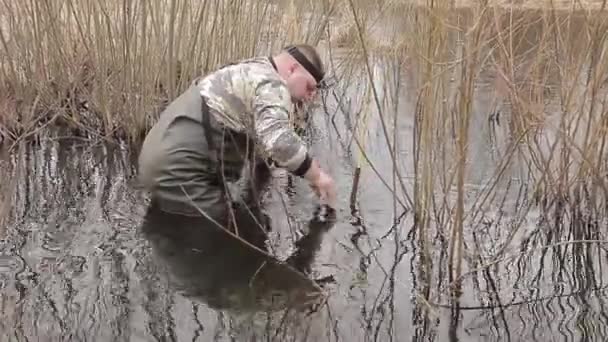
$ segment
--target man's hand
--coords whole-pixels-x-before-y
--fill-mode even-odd
[[[336,202],[336,193],[334,180],[327,174],[321,171],[319,176],[316,182],[310,185],[320,198],[324,204],[328,204],[331,208],[335,208]]]
[[[323,203],[329,205],[330,207],[335,208],[336,202],[336,192],[334,180],[327,174],[321,170],[316,160],[313,160],[311,166],[307,172],[304,176],[310,183],[311,188],[312,188]]]

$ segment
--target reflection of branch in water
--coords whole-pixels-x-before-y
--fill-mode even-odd
[[[290,331],[288,324],[290,323],[289,317],[290,319],[291,310],[287,309],[283,314],[280,321],[279,325],[276,327],[274,335],[271,341],[285,341],[291,338],[297,337],[293,335],[294,331]],[[309,326],[304,329],[304,334],[300,336],[297,336],[299,340],[305,341],[309,340],[310,326]],[[269,333],[268,336],[272,336]],[[281,334],[279,337],[279,332]],[[270,320],[267,321],[270,323]]]
[[[603,296],[597,296],[596,299],[598,301],[599,305],[598,306],[603,309],[599,309],[600,322],[599,327],[602,333],[601,335],[605,337],[608,337],[608,315],[605,310],[606,306],[605,297]]]
[[[438,248],[439,252],[437,272],[437,277],[436,286],[435,290],[437,294],[441,295],[444,284],[444,279],[447,279],[446,273],[450,272],[449,271],[448,262],[448,247],[449,243],[444,235],[439,233],[439,229],[437,229],[438,233],[436,238],[439,246]],[[425,298],[427,302],[424,303],[428,305],[428,299],[430,298]],[[430,292],[430,283],[429,286],[429,294]]]
[[[375,314],[379,311],[381,316],[377,326],[375,330],[375,336],[374,340],[377,340],[377,336],[379,329],[380,325],[381,325],[384,318],[384,312],[383,308],[384,302],[380,305],[378,305],[379,299],[384,289],[388,277],[384,277],[381,284],[380,288],[372,306],[369,317],[364,316],[366,323],[366,334],[370,333],[372,329],[372,322],[374,319]]]
[[[588,336],[588,328],[595,331],[594,327],[587,327],[593,324],[593,318],[589,313],[588,309],[590,305],[587,298],[588,293],[585,289],[596,287],[596,277],[594,271],[592,249],[595,246],[591,244],[578,244],[573,246],[574,266],[574,275],[578,283],[578,287],[583,289],[580,293],[574,296],[578,306],[585,309],[577,311],[577,318],[579,330],[582,334],[581,339],[587,339],[593,336]],[[575,239],[593,239],[599,237],[591,230],[596,227],[593,222],[589,222],[583,218],[579,208],[573,206],[572,211],[572,218],[570,222]]]
[[[516,301],[512,301],[508,303],[500,305],[489,305],[467,306],[460,306],[460,310],[482,310],[504,308],[529,304],[550,300],[558,298],[566,298],[584,294],[599,292],[603,291],[608,289],[608,285],[605,286],[589,288],[582,289],[577,291],[573,291],[566,294],[555,295],[545,296],[543,297],[537,296],[537,298],[526,300]],[[432,306],[442,308],[451,309],[453,305],[429,302]],[[572,307],[573,311],[576,311],[574,307]]]
[[[494,296],[494,300],[498,303],[498,307],[501,319],[503,324],[503,328],[506,333],[507,340],[510,341],[511,337],[510,329],[505,316],[505,312],[501,302],[497,287],[495,282],[489,270],[485,268],[484,273],[486,281],[490,286],[492,292]],[[493,321],[497,331],[501,331],[495,319],[495,315],[492,315]]]
[[[407,248],[400,249],[400,244],[398,239],[394,239],[396,244],[394,254],[394,260],[389,273],[388,282],[388,293],[384,299],[378,304],[376,310],[376,302],[372,309],[372,317],[369,318],[369,321],[373,320],[373,315],[376,311],[380,311],[381,318],[375,326],[374,341],[378,340],[380,329],[384,321],[386,312],[385,309],[388,303],[389,309],[388,313],[390,316],[388,330],[388,332],[391,342],[393,338],[393,328],[395,309],[394,301],[395,297],[395,278],[398,266],[401,262],[403,258],[408,252]],[[380,289],[378,298],[382,292]],[[383,285],[384,287],[384,280]]]
[[[114,328],[113,335],[114,339],[128,339],[126,335],[129,330],[130,303],[128,295],[129,293],[129,277],[127,269],[125,266],[125,259],[123,254],[113,249],[109,252],[111,260],[110,269],[111,270],[110,279],[113,285],[113,289],[109,292],[113,299],[112,303],[119,312],[114,323],[109,325]]]
[[[391,270],[391,274],[389,286],[390,290],[390,299],[389,308],[390,316],[388,334],[391,342],[394,338],[393,334],[394,332],[395,310],[395,277],[397,269],[397,265],[400,264],[403,258],[408,251],[408,250],[402,242],[400,238],[400,230],[396,228],[400,223],[402,218],[405,216],[405,211],[402,215],[395,219],[394,228],[393,227],[394,235],[395,252],[394,257],[394,264]],[[403,252],[399,253],[399,248],[403,248]],[[396,210],[396,206],[394,206],[394,210]]]
[[[459,327],[460,315],[460,309],[459,304],[460,298],[456,296],[455,301],[456,305],[455,306],[451,308],[450,320],[448,330],[449,341],[452,342],[457,342],[459,341],[457,333],[458,325]]]
[[[286,331],[286,329],[280,329],[285,325],[289,312],[289,310],[285,310],[285,311],[282,315],[279,325],[276,328],[274,332],[273,340],[277,340],[277,338],[279,337],[279,333],[282,332],[283,334],[282,338],[279,338],[278,340],[284,340],[285,336],[284,335]],[[271,321],[269,318],[267,321],[267,326],[266,328],[268,336],[271,336],[271,327],[270,325]]]
[[[60,336],[64,337],[67,331],[66,326],[67,328],[66,322],[59,316],[61,316],[57,307],[57,303],[52,299],[51,295],[44,286],[37,286],[40,295],[39,299],[42,299],[42,301],[36,300],[34,303],[38,304],[35,309],[33,313],[35,315],[40,315],[46,313],[45,306],[50,308],[50,312],[53,319],[59,326],[59,330]],[[31,277],[34,279],[39,279],[39,275],[34,272],[35,276]],[[40,318],[36,316],[34,321],[36,321]],[[36,286],[41,283],[36,282]]]
[[[195,302],[191,303],[193,318],[196,324],[196,328],[193,335],[192,342],[196,342],[201,335],[204,331],[205,330],[203,325],[199,318],[198,311],[199,313],[199,304]]]
[[[548,317],[549,321],[553,321],[557,322],[557,328],[559,333],[564,340],[574,340],[574,336],[570,330],[569,323],[568,325],[566,321],[568,317],[566,315],[562,315],[561,319],[558,319],[558,312],[554,312],[550,308],[550,303],[555,302],[562,313],[566,312],[565,308],[560,300],[549,300],[546,305],[547,309],[553,316]],[[522,314],[523,310],[519,310],[519,315],[523,326],[525,326],[526,322]],[[571,334],[569,337],[564,330],[564,329]],[[568,299],[565,300],[568,301]]]
[[[324,305],[326,309],[328,317],[327,324],[331,325],[329,326],[327,330],[328,334],[328,341],[329,339],[330,332],[334,332],[333,333],[337,341],[339,339],[338,320],[333,318],[331,307],[327,301]]]
[[[362,276],[367,277],[369,264],[371,263],[371,259],[374,258],[385,276],[382,282],[369,314],[365,305],[361,305],[361,316],[365,317],[367,334],[372,330],[376,339],[377,339],[380,329],[384,321],[386,311],[385,307],[390,301],[391,326],[388,333],[392,335],[392,326],[394,311],[394,305],[392,304],[394,299],[395,277],[396,269],[406,252],[399,249],[401,243],[397,237],[395,240],[395,259],[390,271],[385,270],[377,258],[376,252],[382,248],[382,241],[390,232],[394,232],[407,212],[405,211],[396,219],[393,225],[385,236],[377,240],[378,246],[372,248],[369,253],[365,253],[359,243],[360,237],[368,234],[362,219],[359,215],[355,204],[351,208],[354,219],[351,224],[359,229],[351,236],[351,241],[357,250],[361,255],[361,259],[359,263],[359,272]],[[389,282],[389,293],[382,301],[380,298],[384,290],[388,278]],[[373,330],[372,328],[372,322],[375,316],[379,311],[381,318]],[[363,302],[366,297],[366,292],[362,290]],[[368,240],[371,246],[371,242],[368,236]],[[350,289],[352,290],[354,284]]]
[[[165,315],[167,318],[167,331],[168,337],[170,341],[177,341],[175,327],[175,318],[173,314],[172,314],[175,303],[175,298],[172,294],[168,296],[168,301],[167,305],[165,309]]]
[[[351,242],[357,249],[361,254],[365,254],[359,245],[359,240],[363,235],[367,236],[368,232],[366,225],[364,224],[364,220],[359,211],[356,205],[351,205],[351,225],[357,229],[351,236],[350,239]]]
[[[491,300],[497,302],[501,319],[507,336],[507,340],[511,341],[510,331],[509,326],[506,319],[505,314],[497,287],[495,282],[488,268],[485,268],[483,274],[484,272],[484,277],[491,290],[491,294],[493,294],[493,298]],[[477,250],[481,250],[477,233],[473,230],[473,235],[475,246]],[[494,313],[492,316],[492,320],[496,329],[496,331],[500,331],[500,327],[496,321]],[[477,256],[480,263],[482,262],[481,255],[478,254]],[[480,288],[478,285],[478,291]],[[475,281],[477,280],[475,277]]]
[[[142,309],[147,315],[147,332],[152,335],[154,339],[163,341],[167,339],[167,321],[166,312],[170,312],[167,309],[167,296],[172,296],[171,292],[167,291],[164,275],[160,275],[159,268],[156,268],[150,256],[144,255],[145,260],[135,271],[140,276],[139,285],[143,295]]]
[[[460,306],[460,310],[489,310],[502,308],[504,309],[509,307],[536,303],[554,299],[559,298],[566,298],[588,293],[591,292],[591,293],[600,292],[608,289],[608,285],[599,287],[570,292],[565,294],[546,296],[527,300],[515,301],[510,302],[506,304],[498,305],[486,305],[464,306]],[[428,302],[433,306],[440,308],[449,309],[453,308],[453,305],[433,303],[434,302]],[[575,311],[573,306],[572,308],[574,312]]]
[[[514,259],[522,256],[529,252],[534,251],[534,249],[528,251],[527,248],[521,248],[524,250],[523,252],[497,259],[482,265],[468,272],[461,275],[460,279],[473,274],[485,268],[489,268],[502,262],[506,262],[510,259]],[[541,251],[545,249],[549,249],[554,248],[565,245],[584,244],[608,244],[608,241],[600,240],[578,240],[576,241],[565,241],[559,242],[549,245],[541,246],[535,249]]]
[[[430,297],[430,284],[424,280],[428,278],[425,273],[424,254],[419,252],[425,250],[421,244],[423,239],[416,239],[417,224],[414,224],[408,235],[411,247],[410,269],[412,280],[412,290],[414,293],[413,307],[412,314],[412,326],[415,327],[412,336],[412,341],[415,342],[425,340],[431,340],[434,336],[430,322],[430,317],[425,314]],[[416,258],[419,258],[418,264],[416,264]],[[421,283],[419,279],[422,279]]]
[[[385,272],[385,276],[371,309],[371,315],[366,319],[367,323],[367,330],[370,330],[372,322],[376,313],[379,312],[381,317],[374,328],[374,340],[377,340],[386,315],[386,310],[385,308],[388,303],[390,317],[389,321],[388,334],[392,341],[394,317],[394,313],[395,276],[397,268],[407,251],[406,247],[401,251],[402,246],[399,236],[399,230],[397,229],[401,222],[407,211],[404,211],[399,217],[395,218],[395,222],[385,235],[378,240],[379,244],[379,247],[371,251],[367,258],[381,248],[382,243],[379,241],[385,239],[392,231],[394,234],[394,258],[393,263],[389,272]],[[380,300],[385,284],[388,279],[388,293],[384,299]]]
[[[408,212],[409,211],[405,210],[395,219],[395,222],[390,228],[384,235],[380,237],[380,240],[386,239],[391,233],[398,234],[398,230],[397,229]],[[399,237],[395,235],[394,239],[395,243],[399,243]]]
[[[217,319],[216,321],[217,323],[215,327],[214,341],[220,340],[220,336],[223,334],[228,334],[228,330],[225,321],[225,315],[224,313],[220,311],[221,312],[217,312]]]
[[[578,334],[575,332],[576,328],[573,324],[565,324],[567,327],[567,332],[568,330],[570,340],[574,340],[574,337]],[[576,312],[577,308],[573,305],[572,301],[572,297],[567,297],[566,302],[567,305],[570,312]],[[563,321],[566,321],[566,319],[569,319],[569,321],[565,323],[571,323],[573,317],[567,317],[565,314],[564,317]],[[563,310],[564,313],[568,311],[564,310]]]
[[[542,340],[547,331],[552,329],[569,341],[576,336],[598,338],[605,335],[607,316],[604,312],[604,300],[596,300],[606,288],[602,281],[601,270],[608,243],[603,237],[598,223],[592,212],[580,210],[580,207],[566,207],[557,199],[548,210],[540,209],[540,222],[536,223],[537,227],[523,239],[518,252],[511,256],[505,253],[507,245],[513,240],[513,234],[508,234],[506,243],[501,241],[499,251],[484,265],[483,258],[473,254],[479,261],[479,265],[471,265],[472,271],[467,274],[472,275],[474,284],[482,275],[486,282],[486,293],[490,293],[490,302],[482,305],[460,307],[459,310],[478,310],[483,318],[479,326],[487,330],[488,322],[494,321],[491,334],[500,335],[510,340],[513,324],[519,325],[528,337]],[[549,280],[549,288],[555,288],[555,294],[543,295],[541,282]],[[501,229],[506,222],[501,217],[488,228]],[[477,251],[484,247],[484,242],[480,243],[476,231],[472,230]],[[511,288],[518,289],[513,291],[513,295],[501,296],[499,290]],[[433,306],[454,310],[456,305],[449,303],[438,305],[432,302]],[[521,227],[522,215],[518,212],[515,216],[517,227]],[[570,291],[562,291],[561,284],[574,288]],[[489,242],[492,246],[496,245],[495,240],[488,236]],[[510,318],[508,307],[516,307]],[[507,274],[515,268],[512,278]],[[477,285],[475,291],[485,291]],[[503,282],[513,282],[514,286]],[[514,321],[519,316],[519,324]],[[595,298],[589,297],[592,292]]]

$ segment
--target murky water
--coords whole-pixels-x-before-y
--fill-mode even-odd
[[[349,205],[356,160],[356,145],[349,130],[354,121],[353,107],[332,102],[327,114],[315,118],[313,150],[338,181],[340,196],[337,225],[326,235],[313,267],[315,277],[333,276],[336,282],[327,285],[328,300],[313,313],[233,314],[212,309],[205,303],[185,298],[171,287],[163,270],[152,259],[148,242],[138,233],[148,199],[134,186],[136,152],[122,146],[57,138],[49,133],[32,144],[21,144],[0,162],[3,196],[10,205],[0,231],[0,341],[461,341],[551,341],[606,340],[608,321],[605,302],[608,279],[603,276],[605,245],[591,242],[602,240],[607,222],[561,217],[547,217],[520,194],[527,182],[517,161],[497,192],[490,208],[467,227],[464,288],[458,307],[447,298],[449,282],[446,267],[449,235],[438,230],[427,243],[432,254],[423,259],[421,241],[410,213],[392,196],[393,165],[379,121],[373,115],[367,125],[366,152],[374,168],[364,166],[358,193],[358,212],[354,217]],[[470,148],[472,167],[467,179],[467,195],[475,202],[484,184],[496,169],[497,154],[504,153],[506,109],[502,109],[503,124],[496,120],[496,84],[491,76],[482,76],[478,81]],[[278,173],[268,210],[275,223],[270,242],[279,259],[287,256],[313,210],[315,200],[306,184],[296,179],[293,191],[287,191],[285,175]],[[396,123],[398,167],[410,195],[412,190],[415,95],[406,77],[397,103],[398,119]],[[359,85],[344,88],[353,103],[361,100]],[[390,63],[376,66],[392,74],[405,73]],[[225,264],[226,272],[238,272],[239,265]],[[498,259],[491,259],[503,247],[507,252]],[[398,192],[400,202],[406,204],[406,196]],[[579,244],[563,243],[576,240],[591,241]]]

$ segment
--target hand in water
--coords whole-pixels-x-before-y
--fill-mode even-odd
[[[310,182],[310,186],[320,199],[321,203],[330,206],[331,208],[335,208],[336,202],[336,190],[334,180],[320,168],[317,161],[313,160],[310,168],[304,176],[304,178]]]
[[[331,208],[335,208],[336,202],[336,192],[334,180],[329,175],[322,171],[321,171],[315,181],[311,183],[311,186],[323,204],[328,204]]]

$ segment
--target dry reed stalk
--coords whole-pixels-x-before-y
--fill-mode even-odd
[[[264,37],[279,36],[283,28],[275,22],[281,18],[281,8],[274,4],[244,0],[224,2],[199,2],[191,0],[143,1],[107,1],[69,0],[61,2],[28,0],[21,2],[1,0],[0,13],[4,13],[0,27],[0,71],[7,83],[0,86],[9,88],[18,98],[3,98],[1,103],[13,101],[20,104],[19,111],[11,113],[7,124],[11,133],[18,135],[28,133],[33,125],[28,123],[47,120],[49,114],[60,112],[59,122],[84,131],[99,132],[108,137],[123,137],[132,140],[139,139],[155,119],[161,109],[196,77],[230,61],[276,50],[281,41]],[[313,15],[292,11],[290,18],[290,37],[282,37],[317,44],[337,1],[329,1],[313,4]],[[27,110],[38,97],[39,110]]]
[[[588,56],[580,51],[585,51],[583,42],[571,43],[577,29],[563,19],[569,17],[551,10],[528,13],[491,8],[486,4],[481,4],[479,9],[485,10],[485,21],[453,22],[454,14],[429,1],[426,10],[417,11],[415,26],[412,17],[405,18],[413,22],[403,34],[414,37],[406,41],[419,69],[418,103],[415,124],[415,179],[413,199],[424,272],[427,282],[436,269],[430,248],[432,222],[441,224],[437,229],[445,229],[448,224],[452,227],[450,258],[451,279],[458,279],[462,269],[464,238],[467,233],[467,222],[476,223],[485,207],[497,204],[500,211],[505,205],[505,198],[498,198],[497,193],[501,180],[509,176],[507,169],[516,160],[522,161],[535,182],[529,188],[543,187],[560,196],[573,191],[580,179],[602,185],[599,175],[605,151],[605,108],[598,104],[602,101],[601,89],[605,75],[606,64],[597,56],[604,56],[606,44],[595,43]],[[507,117],[509,139],[507,149],[486,187],[470,203],[466,195],[469,154],[468,146],[471,141],[470,125],[476,78],[492,60],[506,87],[506,100],[510,102],[512,110]],[[447,34],[454,26],[467,32],[462,39],[467,48],[458,56],[449,61],[451,45]],[[587,85],[588,98],[586,107],[580,107],[579,93],[572,82],[585,69],[594,73]],[[606,36],[598,18],[596,23],[586,22],[586,29],[595,38]],[[453,69],[461,72],[456,81],[459,92],[451,93],[446,73]],[[564,114],[551,113],[552,108],[548,102],[550,96],[560,98]],[[545,85],[556,83],[556,72],[569,82],[559,84],[557,92]],[[365,50],[351,49],[350,63],[354,63]],[[368,38],[359,36],[358,45],[365,47]],[[535,46],[526,46],[528,37],[533,37]],[[367,124],[363,124],[359,136],[364,138]],[[390,86],[381,81],[375,85],[379,89]],[[456,187],[455,198],[450,197],[450,188]],[[386,97],[377,101],[385,109]],[[438,186],[442,186],[443,194],[437,197]],[[441,102],[445,97],[457,99],[446,102]],[[589,67],[589,58],[594,61],[595,66]],[[547,129],[557,133],[547,136]],[[351,10],[356,6],[354,0],[350,5]],[[435,217],[430,215],[435,207]],[[560,126],[552,126],[555,121]]]

